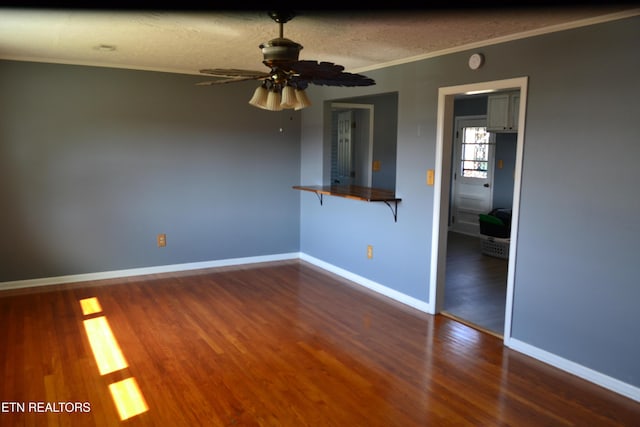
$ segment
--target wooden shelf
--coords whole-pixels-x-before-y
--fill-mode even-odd
[[[294,189],[305,191],[314,192],[318,197],[322,206],[323,202],[323,196],[326,195],[340,197],[369,202],[383,202],[390,208],[393,214],[395,223],[397,220],[397,206],[401,199],[396,197],[394,191],[373,188],[349,185],[330,185],[328,186],[293,186]]]

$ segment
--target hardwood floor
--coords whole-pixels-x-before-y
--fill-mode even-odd
[[[497,336],[502,336],[504,332],[506,292],[507,286],[508,260],[482,254],[480,238],[449,231],[447,245],[447,257],[445,295],[445,314],[450,314],[455,318],[473,325]]]
[[[0,293],[0,369],[3,381],[0,385],[0,425],[5,426],[368,426],[557,426],[638,426],[640,404],[508,349],[498,339],[441,316],[431,316],[381,296],[298,260],[240,267],[129,278]],[[114,397],[109,390],[122,383],[140,394],[127,400],[138,405],[119,416]],[[97,354],[109,357],[99,365],[92,349],[103,343]]]

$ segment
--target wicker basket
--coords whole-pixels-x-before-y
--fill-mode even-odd
[[[504,239],[491,237],[487,237],[482,239],[481,244],[482,253],[491,256],[499,258],[508,259],[509,253],[509,249],[510,239]]]

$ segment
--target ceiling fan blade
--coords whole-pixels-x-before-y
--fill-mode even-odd
[[[246,77],[261,76],[265,75],[265,72],[252,70],[234,69],[203,69],[199,71],[204,74],[212,75],[218,77],[234,78],[239,77]]]
[[[264,80],[270,77],[269,73],[257,76],[239,77],[226,78],[222,78],[218,80],[205,81],[196,83],[196,85],[204,86],[208,86],[212,85],[232,83],[237,82],[253,80]]]
[[[269,78],[271,74],[253,70],[231,69],[203,69],[199,72],[221,78],[218,80],[206,81],[195,84],[198,85],[206,85],[204,86],[230,83],[251,80],[263,80]]]
[[[297,75],[291,79],[294,81],[302,88],[309,84],[332,86],[367,86],[376,84],[374,80],[363,75],[345,72],[343,66],[328,62],[320,62],[312,60],[303,60],[292,63],[290,67]]]

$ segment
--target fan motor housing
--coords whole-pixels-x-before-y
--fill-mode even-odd
[[[283,38],[276,38],[260,45],[263,55],[263,63],[270,65],[274,63],[288,62],[297,61],[299,57],[299,53],[303,46],[289,39]]]

